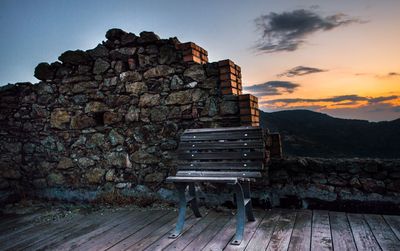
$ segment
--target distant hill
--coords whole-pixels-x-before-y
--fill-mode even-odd
[[[261,112],[260,117],[261,126],[266,127],[272,132],[280,132],[283,142],[283,152],[287,155],[325,157],[357,157],[400,158],[400,119],[387,122],[370,122],[362,120],[341,119],[332,117],[328,115],[307,110],[289,110],[269,113]]]

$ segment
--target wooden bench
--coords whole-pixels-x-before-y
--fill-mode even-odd
[[[255,220],[253,215],[250,194],[250,182],[261,177],[261,172],[264,167],[266,157],[265,148],[264,131],[259,127],[249,127],[212,128],[196,129],[188,129],[181,135],[180,142],[177,154],[179,163],[176,175],[167,178],[167,182],[171,182],[175,184],[179,197],[179,210],[178,221],[175,230],[170,236],[170,238],[177,238],[181,233],[184,225],[186,208],[188,201],[196,217],[201,217],[198,207],[194,183],[199,182],[210,182],[223,183],[232,186],[237,207],[237,216],[236,233],[231,243],[235,245],[239,245],[243,238],[245,222],[245,216],[250,222]],[[185,193],[187,186],[189,196],[187,198]]]

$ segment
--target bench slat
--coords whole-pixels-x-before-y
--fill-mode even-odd
[[[167,177],[166,181],[169,182],[210,182],[223,183],[236,184],[238,180],[238,178],[234,177],[185,177],[169,176],[171,177]]]
[[[262,149],[264,148],[264,144],[262,140],[254,140],[250,141],[246,141],[242,142],[238,141],[234,141],[214,142],[194,142],[190,143],[188,142],[184,142],[180,143],[178,150],[180,151],[191,150],[201,150],[208,149],[212,150],[217,149],[250,149],[257,148]]]
[[[211,162],[194,162],[178,163],[178,169],[183,170],[262,170],[265,164],[261,161],[249,161],[243,162],[221,161],[215,161]]]
[[[224,131],[222,132],[240,131],[248,131],[257,130],[261,130],[260,127],[257,127],[247,126],[245,127],[234,127],[216,128],[208,128],[190,129],[186,129],[185,132],[190,133],[200,133],[205,132],[203,133],[212,132],[217,132]]]
[[[185,133],[181,135],[181,142],[204,141],[232,140],[238,140],[257,139],[261,139],[263,138],[263,134],[261,130],[257,130],[259,131],[243,131],[223,132],[219,132],[197,133]]]
[[[200,177],[204,176],[207,177],[242,177],[247,178],[245,177],[254,178],[261,178],[262,176],[260,172],[242,171],[244,172],[236,172],[216,171],[178,171],[176,175],[177,176],[181,176]]]
[[[178,153],[178,157],[181,159],[192,160],[230,160],[235,159],[246,160],[259,159],[263,159],[265,153],[263,152],[203,152],[199,153]]]

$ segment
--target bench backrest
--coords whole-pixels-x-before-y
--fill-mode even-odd
[[[227,177],[245,177],[252,178],[261,177],[261,172],[264,167],[266,155],[265,150],[264,131],[259,127],[246,126],[246,127],[215,128],[195,129],[191,129],[185,130],[181,136],[178,151],[178,157],[179,161],[177,176],[204,176]]]

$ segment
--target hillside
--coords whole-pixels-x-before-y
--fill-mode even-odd
[[[339,119],[320,113],[307,110],[289,110],[269,113],[261,112],[260,117],[261,126],[266,127],[272,132],[280,132],[282,137],[284,154],[289,155],[306,156],[329,157],[359,157],[400,158],[400,119],[387,122],[370,122],[362,120]]]

